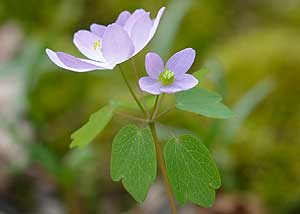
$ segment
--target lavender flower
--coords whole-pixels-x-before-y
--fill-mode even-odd
[[[150,13],[142,9],[135,10],[132,14],[127,11],[123,11],[118,17],[115,23],[107,26],[95,24],[90,25],[90,31],[86,30],[81,30],[75,33],[73,41],[75,45],[81,53],[89,59],[78,58],[63,52],[55,52],[49,49],[45,50],[50,59],[58,66],[68,70],[79,72],[83,72],[95,70],[112,69],[117,65],[127,60],[135,55],[143,49],[150,41],[153,37],[158,27],[160,20],[165,8],[163,6],[159,11],[155,19],[151,21]]]
[[[153,94],[157,95],[163,93],[175,93],[180,91],[187,90],[192,88],[198,84],[198,80],[191,75],[186,73],[189,69],[193,63],[195,58],[195,50],[191,48],[187,48],[174,54],[167,62],[165,67],[161,58],[158,54],[154,53],[147,53],[145,63],[146,70],[149,76],[140,78],[139,83],[140,88],[144,91]]]

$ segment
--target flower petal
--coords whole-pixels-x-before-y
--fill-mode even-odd
[[[166,66],[169,69],[175,73],[175,75],[178,75],[186,73],[189,69],[193,63],[195,58],[195,50],[191,48],[187,48],[183,50],[176,53],[167,61]]]
[[[194,87],[198,84],[198,81],[193,75],[189,74],[185,74],[181,75],[179,77],[175,77],[175,79],[174,83],[175,83],[179,86],[184,90],[186,90],[190,89]]]
[[[150,19],[149,14],[150,13],[146,13],[140,17],[135,23],[132,28],[130,35],[130,37],[135,47],[135,50],[134,55],[144,48],[147,45],[149,36],[153,25],[153,21]]]
[[[177,85],[174,84],[174,83],[171,85],[169,85],[161,87],[160,90],[161,93],[167,93],[169,94],[179,92],[183,90]]]
[[[46,52],[48,56],[52,61],[54,63],[58,66],[68,70],[79,72],[85,72],[95,70],[111,69],[114,67],[108,67],[110,66],[104,67],[100,66],[100,63],[91,61],[92,60],[87,60],[75,57],[71,55],[61,52],[55,52],[49,49],[46,49]],[[106,65],[104,64],[103,64],[104,66]]]
[[[106,29],[106,26],[97,24],[96,25],[95,23],[91,25],[90,28],[91,32],[95,34],[99,37],[102,38],[103,35]]]
[[[103,55],[102,57],[101,47],[99,48],[95,48],[94,46],[95,42],[101,42],[101,38],[97,36],[97,35],[86,30],[81,30],[77,32],[74,35],[73,41],[75,45],[81,53],[90,59],[103,62],[104,60]]]
[[[152,94],[157,95],[162,93],[160,91],[161,83],[156,80],[149,77],[143,77],[139,79],[139,85],[141,90],[149,93]]]
[[[176,78],[173,84],[165,86],[162,86],[160,89],[161,92],[168,93],[175,93],[181,91],[188,90],[194,87],[198,84],[198,80],[196,78],[189,74],[184,74],[177,78]]]
[[[107,29],[103,36],[103,44],[102,48],[104,59],[113,64],[117,64],[125,61],[131,57],[134,51],[134,46],[127,33],[120,25],[116,24],[112,24],[107,27]]]
[[[128,19],[131,15],[131,13],[127,11],[124,11],[120,13],[115,23],[120,24],[118,25],[124,26],[124,25]]]
[[[159,55],[155,53],[148,53],[146,56],[145,60],[145,64],[146,70],[149,76],[154,79],[158,79],[159,75],[164,69],[164,65],[163,61]]]
[[[137,11],[136,9],[128,19],[124,25],[124,29],[128,32],[128,35],[130,35],[133,27],[137,20],[138,20],[144,15],[148,13],[145,10],[141,9],[137,9]]]
[[[158,26],[160,22],[160,20],[164,12],[165,8],[166,7],[162,7],[157,14],[156,18],[154,20],[152,28],[149,35],[148,42],[152,39],[157,30]]]

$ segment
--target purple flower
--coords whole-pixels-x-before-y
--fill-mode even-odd
[[[86,30],[81,30],[75,33],[73,41],[75,45],[81,53],[89,59],[78,58],[63,52],[55,52],[49,49],[45,50],[50,59],[58,66],[68,70],[79,72],[83,72],[95,70],[112,69],[117,65],[127,60],[135,55],[143,49],[150,41],[153,37],[158,27],[160,20],[165,8],[163,6],[159,11],[155,19],[150,19],[150,13],[145,11],[142,9],[135,10],[132,14],[127,11],[123,11],[118,17],[115,23],[107,26],[95,24],[90,25],[90,31]]]
[[[161,58],[158,54],[154,53],[147,53],[145,63],[146,70],[149,76],[140,78],[139,83],[140,88],[144,91],[153,94],[157,95],[163,93],[175,93],[180,91],[187,90],[192,88],[198,84],[198,80],[191,75],[186,73],[189,69],[193,63],[195,58],[195,50],[191,48],[187,48],[174,54],[167,62],[165,67]]]

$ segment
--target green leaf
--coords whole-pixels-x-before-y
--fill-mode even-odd
[[[215,189],[219,188],[221,184],[220,177],[216,166],[208,150],[200,140],[190,135],[183,135],[178,138],[174,138],[167,142],[164,151],[164,155],[166,164],[167,172],[173,192],[178,202],[182,205],[189,201],[198,205],[206,207],[211,207],[215,198]]]
[[[86,124],[76,131],[71,135],[71,139],[73,140],[70,146],[72,148],[77,146],[80,147],[84,146],[88,144],[102,131],[112,118],[113,114],[113,109],[110,105],[106,105],[96,112],[91,115],[89,120]]]
[[[207,68],[201,68],[201,69],[193,73],[193,75],[199,82],[200,83],[208,72],[209,72],[209,69]]]
[[[111,174],[112,180],[117,181],[122,180],[123,185],[128,192],[133,196],[136,201],[141,202],[145,200],[148,190],[150,186],[154,181],[156,176],[156,155],[155,148],[152,136],[149,128],[139,128],[134,125],[129,125],[122,128],[117,134],[114,139],[112,147],[111,168]]]
[[[202,88],[193,88],[193,89],[186,91],[181,92],[176,94],[176,108],[188,111],[208,117],[220,119],[224,119],[229,118],[234,116],[234,113],[222,103],[221,104],[222,98],[219,94],[209,91]]]

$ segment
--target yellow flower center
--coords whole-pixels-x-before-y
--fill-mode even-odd
[[[172,84],[174,81],[175,76],[173,72],[171,70],[167,69],[162,72],[160,74],[158,78],[164,86],[167,85]]]
[[[94,42],[93,45],[94,50],[98,50],[97,49],[101,50],[101,42],[98,40]]]

